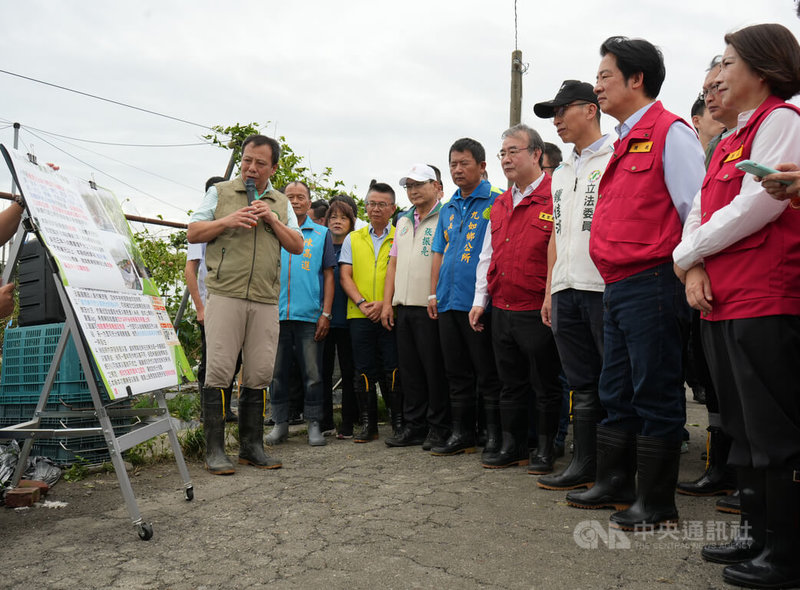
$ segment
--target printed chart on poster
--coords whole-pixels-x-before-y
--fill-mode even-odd
[[[183,376],[194,379],[161,297],[150,279],[122,209],[112,192],[44,166],[33,164],[26,155],[2,146],[3,154],[25,200],[26,206],[39,235],[58,266],[61,279],[111,399],[117,399],[176,385]]]

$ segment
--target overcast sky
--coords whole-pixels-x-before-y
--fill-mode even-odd
[[[435,164],[446,173],[448,148],[455,139],[470,135],[486,147],[490,179],[500,187],[506,184],[496,157],[502,131],[508,127],[511,55],[515,47],[514,0],[406,0],[402,2],[308,0],[214,1],[2,0],[1,69],[209,126],[271,121],[264,133],[283,136],[314,171],[331,166],[335,177],[362,197],[371,177],[394,185],[404,200],[398,181],[416,161]],[[22,123],[20,149],[32,149],[40,161],[57,163],[68,172],[113,190],[127,212],[184,222],[199,201],[206,178],[224,173],[229,152],[208,144],[179,147],[121,147],[83,141],[135,144],[195,144],[207,130],[0,73],[0,143],[13,146],[12,122]],[[667,76],[660,98],[667,108],[687,118],[711,57],[724,51],[724,33],[759,22],[779,22],[800,34],[793,0],[617,0],[549,2],[518,0],[518,45],[529,68],[523,79],[523,121],[537,129],[545,139],[563,147],[550,121],[535,118],[532,104],[553,98],[563,79],[595,80],[601,42],[610,35],[643,36],[664,52]],[[10,191],[10,176],[2,165],[0,190]],[[604,116],[603,131],[612,131],[616,122]],[[445,195],[451,194],[455,185],[446,177]]]

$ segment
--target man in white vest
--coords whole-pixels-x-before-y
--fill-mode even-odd
[[[572,395],[574,454],[570,465],[561,473],[540,477],[538,487],[555,490],[567,490],[591,486],[596,474],[596,425],[605,415],[599,400],[598,385],[603,359],[603,298],[604,282],[589,255],[589,236],[601,177],[613,152],[614,137],[602,134],[600,127],[601,112],[591,84],[568,79],[561,86],[554,99],[534,105],[534,113],[541,118],[551,118],[562,141],[573,144],[574,149],[553,173],[552,184],[554,227],[548,250],[548,279],[542,313],[542,322],[552,327],[562,364]]]
[[[415,164],[407,175],[400,179],[400,185],[404,188],[413,207],[398,218],[386,276],[381,321],[387,330],[396,329],[399,368],[404,390],[403,414],[405,423],[401,431],[385,441],[388,447],[400,447],[420,445],[427,451],[434,445],[444,444],[448,438],[450,421],[448,388],[441,352],[437,322],[429,317],[427,312],[432,256],[431,248],[438,221],[443,191],[440,174],[435,167],[424,164]]]

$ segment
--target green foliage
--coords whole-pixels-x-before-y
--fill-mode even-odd
[[[167,407],[170,415],[183,421],[188,422],[199,419],[200,413],[200,396],[197,394],[180,393],[172,397],[166,399]],[[133,407],[134,409],[147,408],[157,408],[157,403],[153,394],[145,394],[135,397],[136,401]]]
[[[273,187],[280,188],[292,181],[303,181],[308,185],[311,191],[312,200],[323,199],[328,200],[332,197],[339,194],[346,194],[354,198],[358,204],[361,200],[356,195],[354,191],[345,191],[345,182],[333,178],[333,171],[331,167],[326,167],[320,172],[315,172],[304,165],[304,157],[297,154],[288,144],[284,135],[276,138],[280,144],[281,152],[277,170],[271,179]],[[262,126],[254,122],[246,125],[237,124],[225,127],[219,125],[212,127],[214,133],[204,136],[204,138],[225,149],[233,149],[236,163],[236,172],[239,173],[239,165],[241,158],[241,145],[249,135],[260,133],[263,128],[267,126],[269,122]],[[364,210],[363,204],[360,204],[360,211]]]
[[[174,321],[183,296],[185,285],[184,271],[186,263],[186,255],[187,243],[185,230],[167,232],[161,231],[157,233],[145,229],[133,235],[153,282],[164,300],[169,316]],[[191,304],[187,304],[181,321],[174,327],[191,366],[195,366],[201,354],[201,343],[200,332],[196,325],[196,312]]]
[[[63,472],[62,477],[66,482],[77,482],[87,477],[89,473],[88,464],[84,458],[76,455],[76,461]]]

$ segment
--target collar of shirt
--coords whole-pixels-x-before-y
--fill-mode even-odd
[[[512,198],[513,206],[516,207],[523,199],[531,194],[540,184],[546,175],[543,172],[540,176],[529,185],[521,192],[515,183],[512,187]]]
[[[617,133],[620,141],[624,140],[633,127],[637,124],[647,111],[651,108],[655,101],[653,101],[640,109],[630,116],[627,120],[615,127]]]
[[[750,110],[739,113],[737,120],[737,128],[733,131],[737,132],[746,125],[751,117],[755,111],[755,108]]]
[[[461,189],[457,189],[454,194],[454,198],[463,198],[476,197],[485,198],[489,196],[491,192],[491,184],[486,180],[482,180],[473,192],[469,195],[463,195]]]
[[[270,180],[268,178],[268,182],[266,187],[264,191],[260,194],[259,194],[257,198],[260,199],[264,197],[269,191],[273,190],[273,187]]]
[[[582,160],[589,157],[597,152],[604,144],[608,137],[608,134],[604,134],[597,140],[590,145],[584,148],[580,154],[574,148],[571,154],[573,167],[576,169],[579,167]]]
[[[391,224],[387,224],[383,231],[380,235],[376,233],[371,223],[369,223],[369,234],[374,237],[379,239],[383,238],[387,236],[390,230]]]

